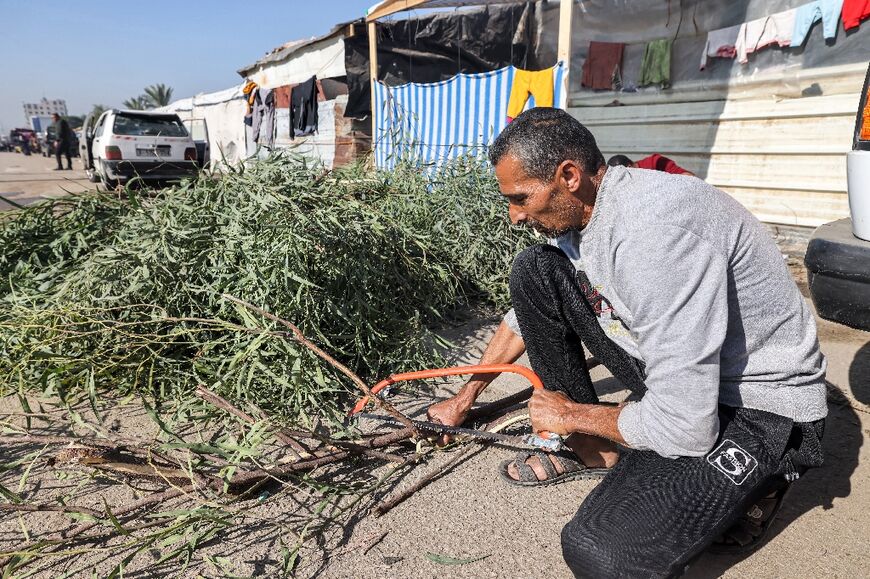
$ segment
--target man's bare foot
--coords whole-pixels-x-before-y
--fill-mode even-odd
[[[571,435],[565,440],[565,444],[572,450],[580,462],[590,468],[612,468],[618,461],[619,456],[614,442],[597,437],[576,433]],[[532,469],[539,480],[546,480],[547,474],[537,455],[532,455],[525,462]],[[547,456],[558,474],[563,474],[564,468],[560,461],[548,453]],[[507,467],[508,475],[515,480],[520,480],[518,469],[514,462]]]

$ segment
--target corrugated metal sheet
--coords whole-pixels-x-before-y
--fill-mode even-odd
[[[855,75],[847,79],[839,75],[835,80],[842,93],[786,99],[763,97],[763,87],[757,87],[749,98],[712,100],[704,102],[672,102],[674,95],[665,93],[659,103],[645,94],[642,102],[620,106],[574,106],[568,111],[591,129],[605,156],[621,153],[635,159],[654,153],[663,154],[738,199],[763,221],[790,225],[811,226],[848,216],[846,185],[845,154],[850,150],[855,116],[864,75]],[[777,94],[777,84],[771,83],[767,95]],[[816,92],[826,92],[818,86]]]

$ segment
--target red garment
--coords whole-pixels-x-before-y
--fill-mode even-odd
[[[637,168],[660,171],[675,174],[682,174],[689,173],[689,171],[679,166],[672,160],[659,154],[654,154],[636,162]]]
[[[613,90],[614,76],[620,75],[624,45],[620,43],[613,43],[592,41],[589,45],[587,56],[582,69],[582,86],[597,89]]]
[[[863,19],[870,17],[870,0],[845,0],[842,7],[842,18],[845,31],[857,27]]]
[[[284,85],[286,86],[277,87],[275,90],[275,104],[276,108],[289,108],[290,102],[291,85]]]

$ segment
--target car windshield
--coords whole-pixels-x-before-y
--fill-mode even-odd
[[[140,115],[124,113],[116,115],[113,127],[113,133],[118,135],[183,137],[189,135],[177,116]]]

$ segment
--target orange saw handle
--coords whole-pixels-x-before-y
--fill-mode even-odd
[[[528,380],[534,389],[544,389],[543,383],[537,374],[532,370],[523,366],[514,364],[493,364],[489,365],[474,365],[416,371],[394,374],[376,384],[371,390],[371,394],[377,394],[388,386],[403,381],[471,374],[489,374],[512,373],[521,375]],[[351,415],[358,413],[363,409],[369,400],[367,396],[360,399],[349,413]],[[536,434],[545,439],[550,437],[550,432],[542,431]]]

